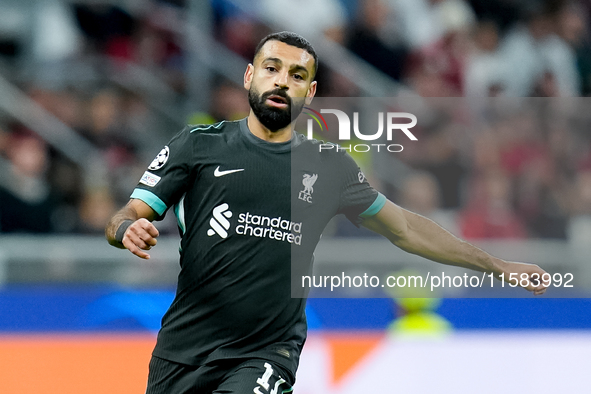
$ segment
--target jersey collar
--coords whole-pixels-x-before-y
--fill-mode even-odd
[[[241,134],[245,137],[247,141],[261,148],[277,152],[283,152],[290,151],[291,148],[297,144],[297,140],[295,132],[293,132],[290,141],[278,143],[269,142],[261,139],[254,135],[249,129],[247,123],[247,118],[240,120],[239,122]]]

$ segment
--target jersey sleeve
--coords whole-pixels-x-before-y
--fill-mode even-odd
[[[342,178],[342,184],[340,196],[338,213],[343,213],[354,225],[359,226],[364,218],[372,216],[379,212],[386,202],[385,196],[378,192],[370,185],[365,176],[356,163],[347,153],[342,156],[340,171]]]
[[[148,167],[139,181],[130,198],[140,199],[150,206],[158,215],[158,220],[163,218],[166,211],[172,206],[178,202],[181,197],[186,191],[192,175],[192,170],[193,144],[190,139],[191,135],[187,127],[171,139],[171,140],[158,154]]]

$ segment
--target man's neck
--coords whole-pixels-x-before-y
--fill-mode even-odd
[[[261,123],[251,110],[251,111],[247,119],[248,128],[252,134],[261,139],[265,141],[275,143],[279,143],[286,142],[290,140],[292,135],[292,125],[290,124],[286,127],[282,129],[276,131],[272,131],[268,129],[264,126]]]

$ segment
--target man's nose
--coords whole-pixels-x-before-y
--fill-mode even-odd
[[[288,87],[288,73],[286,72],[279,72],[275,80],[275,86],[278,88],[283,89],[287,89]]]

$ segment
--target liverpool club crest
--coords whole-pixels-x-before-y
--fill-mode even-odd
[[[304,173],[302,182],[304,186],[303,190],[299,192],[298,198],[309,203],[312,203],[313,186],[316,181],[318,177],[318,174],[309,175]]]

